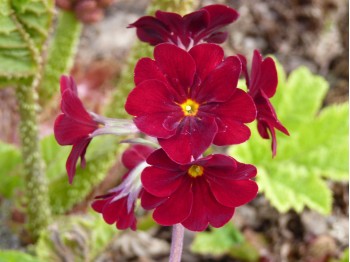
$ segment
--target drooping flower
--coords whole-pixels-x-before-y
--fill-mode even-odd
[[[242,143],[250,137],[250,129],[243,124],[253,121],[256,115],[256,109],[250,96],[240,89],[236,88],[241,69],[241,64],[239,58],[231,56],[225,59],[222,48],[214,44],[203,44],[195,46],[188,52],[170,44],[161,44],[155,47],[154,54],[155,60],[144,58],[139,61],[135,69],[135,82],[136,86],[129,95],[125,107],[127,112],[135,117],[134,122],[140,130],[150,136],[157,137],[160,144],[170,158],[179,163],[184,164],[196,159],[213,143],[217,145],[225,145]]]
[[[182,17],[178,14],[169,12],[158,11],[155,13],[155,17],[149,16],[144,16],[129,26],[137,28],[137,35],[139,39],[152,45],[156,45],[162,43],[171,43],[188,50],[195,45],[205,42],[212,43],[223,43],[227,37],[227,33],[220,31],[223,27],[235,21],[239,15],[235,10],[227,6],[221,5],[210,5]]]
[[[251,73],[250,79],[247,70],[247,63],[245,57],[241,55],[239,55],[243,65],[243,72],[246,78],[246,82],[248,89],[248,93],[253,99],[257,109],[257,123],[258,131],[262,138],[268,139],[271,138],[272,142],[271,147],[273,156],[276,156],[277,144],[275,128],[287,135],[289,135],[288,130],[282,125],[278,119],[274,108],[269,99],[273,97],[276,91],[278,83],[278,79],[277,72],[274,60],[272,58],[268,57],[264,59],[258,50],[254,50]]]
[[[217,154],[198,159],[190,163],[183,165],[178,164],[172,161],[162,149],[158,149],[147,158],[147,162],[150,166],[144,169],[141,176],[144,191],[141,196],[141,203],[142,207],[148,210],[154,209],[153,217],[156,222],[162,225],[168,226],[179,223],[188,229],[194,231],[202,231],[206,229],[209,224],[214,227],[220,227],[227,223],[234,214],[235,208],[248,202],[255,198],[258,191],[258,187],[256,183],[250,179],[256,175],[256,169],[253,165],[243,164],[228,156]]]
[[[141,145],[134,145],[124,152],[122,159],[124,166],[130,170],[123,177],[122,183],[116,187],[110,190],[108,194],[96,197],[96,200],[92,204],[92,208],[97,212],[102,214],[106,223],[111,224],[116,223],[116,227],[120,230],[130,228],[136,231],[136,218],[134,213],[135,203],[140,194],[142,187],[140,177],[142,170],[148,165],[145,160],[155,149]]]
[[[72,77],[62,76],[60,82],[62,99],[61,102],[61,107],[62,113],[55,119],[54,130],[55,138],[60,145],[72,145],[73,147],[66,163],[66,167],[70,183],[72,183],[76,169],[76,164],[80,156],[81,159],[81,166],[85,167],[85,156],[86,150],[93,137],[104,134],[113,134],[118,135],[134,133],[139,131],[131,121],[127,120],[112,119],[103,117],[91,112],[87,111],[78,97],[77,88],[75,83]]]

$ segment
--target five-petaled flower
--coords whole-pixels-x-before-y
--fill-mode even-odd
[[[204,42],[221,44],[227,39],[227,33],[220,31],[223,27],[235,21],[239,15],[235,10],[227,6],[221,5],[210,5],[182,17],[178,14],[169,12],[158,11],[155,13],[155,17],[149,16],[142,17],[128,27],[136,27],[138,36],[141,41],[147,42],[152,45],[156,45],[162,43],[171,43],[188,50],[195,45]]]
[[[72,77],[62,76],[60,82],[62,99],[61,102],[61,107],[62,113],[56,118],[54,126],[54,133],[56,139],[60,145],[74,145],[66,163],[66,167],[70,183],[72,183],[76,170],[76,164],[80,156],[81,159],[81,166],[85,167],[85,155],[87,148],[93,137],[104,134],[113,134],[118,135],[134,133],[138,132],[138,130],[132,122],[128,120],[112,119],[103,117],[91,112],[87,111],[78,97],[77,88],[75,83]]]
[[[135,117],[134,121],[137,127],[143,132],[158,139],[159,143],[172,160],[179,163],[184,164],[198,158],[212,143],[219,146],[242,143],[250,137],[250,129],[243,123],[248,123],[254,120],[256,116],[256,109],[250,96],[242,90],[236,87],[241,70],[241,61],[236,57],[232,56],[225,59],[222,48],[214,44],[201,44],[194,47],[188,52],[170,44],[161,44],[155,47],[154,54],[155,60],[144,58],[139,61],[135,69],[135,82],[136,86],[129,95],[125,107],[127,112]]]
[[[239,55],[243,65],[243,72],[245,76],[248,89],[248,93],[253,99],[257,109],[257,123],[259,134],[266,139],[272,138],[272,142],[271,147],[273,156],[276,156],[277,144],[275,128],[287,135],[289,135],[288,130],[282,125],[278,119],[274,108],[269,99],[273,97],[276,91],[278,83],[278,79],[276,67],[273,59],[269,57],[263,59],[261,54],[256,49],[254,52],[250,79],[247,70],[247,63],[245,57],[241,55]]]
[[[140,177],[142,170],[147,166],[146,159],[155,149],[142,145],[134,145],[125,151],[122,157],[122,161],[125,167],[130,170],[123,177],[122,183],[118,186],[110,190],[108,194],[96,197],[96,200],[92,204],[92,208],[97,212],[102,214],[105,221],[109,224],[116,223],[116,227],[120,230],[130,228],[136,231],[136,218],[134,213],[135,203],[140,194],[142,187]]]
[[[142,207],[148,210],[154,209],[153,217],[157,223],[167,226],[180,223],[189,230],[196,231],[202,231],[207,228],[208,223],[214,227],[221,227],[229,221],[234,213],[235,207],[245,204],[255,198],[258,191],[258,187],[256,183],[250,179],[256,175],[256,169],[253,165],[243,164],[228,156],[216,154],[201,158],[184,165],[180,165],[172,161],[165,153],[162,149],[158,149],[147,158],[147,162],[150,166],[145,168],[141,176],[144,191],[141,196],[141,203]]]

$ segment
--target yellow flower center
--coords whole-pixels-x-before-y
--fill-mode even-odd
[[[194,116],[196,115],[198,111],[199,105],[198,103],[191,99],[187,99],[184,103],[180,104],[180,108],[181,107],[183,111],[185,116]]]
[[[204,172],[204,168],[201,166],[196,165],[192,165],[188,170],[188,175],[189,175],[194,178],[199,177],[197,176],[202,176]]]

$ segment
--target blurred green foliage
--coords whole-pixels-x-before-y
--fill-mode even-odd
[[[118,232],[115,227],[109,225],[96,213],[82,216],[76,215],[57,217],[54,223],[50,225],[49,229],[42,233],[35,248],[36,254],[40,261],[48,261],[52,262],[69,261],[81,262],[86,261],[94,261],[95,257],[101,252]]]
[[[229,222],[221,228],[211,228],[209,232],[207,231],[201,232],[196,234],[193,242],[191,246],[191,251],[198,254],[214,256],[219,256],[228,255],[241,261],[258,261],[259,257],[259,253],[256,248],[249,243],[240,232],[233,224]]]
[[[0,250],[0,262],[39,262],[41,261],[37,258],[33,256],[23,252],[14,250]]]
[[[293,71],[287,79],[281,66],[277,62],[279,81],[278,90],[272,101],[280,120],[289,131],[290,137],[277,132],[277,138],[278,144],[276,157],[272,160],[270,148],[270,141],[262,139],[253,125],[252,129],[252,135],[249,141],[241,145],[229,147],[229,154],[238,160],[256,165],[258,169],[257,181],[260,189],[270,201],[273,206],[282,213],[292,209],[301,212],[306,206],[323,214],[330,214],[332,205],[332,194],[324,178],[339,181],[348,181],[348,103],[327,106],[321,109],[322,104],[329,87],[325,79],[320,76],[312,74],[307,68],[301,67]]]
[[[21,157],[21,153],[19,149],[12,145],[3,143],[0,142],[0,172],[1,176],[0,191],[0,196],[4,197],[9,198],[13,195],[15,189],[19,187],[23,187],[23,179],[19,173],[21,169],[22,158]]]

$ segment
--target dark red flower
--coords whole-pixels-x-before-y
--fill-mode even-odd
[[[108,194],[96,197],[96,200],[92,204],[92,208],[97,212],[102,214],[106,223],[111,224],[116,223],[116,227],[121,230],[129,228],[136,231],[136,218],[134,213],[135,203],[140,194],[142,187],[140,180],[140,175],[142,171],[147,165],[145,159],[155,150],[149,147],[141,145],[134,145],[123,153],[122,160],[124,166],[128,168],[129,172],[124,175],[122,183],[118,186],[111,190],[110,190]]]
[[[153,217],[157,223],[167,226],[180,223],[189,230],[196,231],[202,231],[206,229],[209,224],[215,227],[221,227],[229,221],[234,213],[235,207],[245,204],[255,198],[258,191],[258,187],[256,183],[250,179],[256,175],[256,169],[253,165],[243,164],[228,156],[217,154],[198,159],[185,165],[180,165],[172,161],[161,148],[151,154],[147,159],[147,163],[151,165],[143,170],[141,178],[144,190],[141,196],[141,203],[142,207],[148,210],[154,209]]]
[[[271,147],[273,156],[275,156],[277,147],[277,143],[275,131],[275,128],[287,135],[289,135],[288,130],[282,125],[278,119],[274,108],[269,99],[273,97],[276,91],[278,83],[278,79],[277,72],[274,60],[269,57],[263,59],[262,55],[255,49],[252,64],[251,75],[250,79],[247,70],[247,65],[245,57],[241,55],[239,55],[243,65],[243,72],[245,75],[248,89],[248,93],[253,99],[257,109],[257,118],[259,135],[266,139],[272,138],[272,142]]]
[[[92,138],[91,134],[99,128],[99,123],[93,119],[93,118],[86,110],[78,97],[76,85],[72,77],[62,76],[60,82],[62,99],[61,102],[61,107],[62,113],[56,119],[54,126],[54,133],[56,139],[60,145],[73,145],[72,150],[67,160],[66,166],[70,183],[72,183],[75,174],[77,161],[80,156],[81,160],[81,166],[85,166],[85,157],[86,150]]]
[[[214,43],[223,43],[227,37],[227,33],[220,31],[223,27],[235,21],[239,15],[235,10],[227,6],[221,5],[210,5],[182,17],[178,14],[174,13],[159,11],[155,12],[155,17],[149,16],[144,16],[129,26],[137,28],[137,35],[141,41],[156,45],[162,43],[171,43],[188,50],[195,45],[203,42]]]
[[[256,110],[253,102],[249,95],[236,87],[241,70],[241,64],[239,58],[231,56],[225,59],[222,48],[214,44],[203,44],[195,46],[188,52],[170,44],[161,44],[155,47],[154,53],[155,61],[145,57],[139,61],[135,69],[135,78],[136,88],[129,94],[125,107],[127,112],[135,117],[134,122],[141,131],[151,136],[157,137],[160,144],[169,156],[176,162],[184,164],[196,159],[213,143],[217,145],[225,145],[242,143],[250,137],[250,129],[243,124],[253,121],[256,115]]]
[[[81,167],[85,166],[85,157],[86,150],[93,137],[104,134],[116,134],[114,135],[128,134],[138,132],[138,130],[132,122],[128,120],[109,119],[87,111],[78,97],[77,88],[75,83],[72,77],[62,76],[60,80],[61,92],[62,97],[61,104],[62,113],[57,117],[54,126],[54,132],[57,142],[61,145],[74,145],[66,163],[66,167],[70,183],[72,183],[76,170],[76,164],[80,156],[81,159]]]

